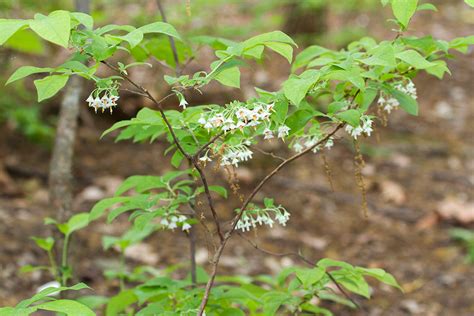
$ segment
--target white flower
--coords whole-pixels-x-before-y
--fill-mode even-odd
[[[183,108],[183,109],[187,109],[186,108],[188,104],[188,103],[183,96],[180,100],[179,106]]]
[[[282,138],[282,140],[285,136],[289,135],[290,128],[285,125],[283,125],[278,128],[278,138]]]
[[[208,122],[207,121],[204,117],[205,116],[201,115],[198,121],[199,124],[200,122],[200,124],[204,125]]]
[[[213,129],[213,125],[212,123],[208,121],[208,122],[205,123],[204,128],[205,128],[209,131],[212,127]]]
[[[222,125],[222,130],[225,131],[225,132],[236,128],[235,124],[234,124],[233,120],[229,119],[226,119],[224,122],[223,127]]]
[[[94,100],[94,99],[92,95],[92,93],[91,93],[86,100],[86,103],[87,101],[90,105]]]
[[[368,116],[365,115],[361,117],[362,125],[362,131],[368,136],[370,136],[372,131],[373,131],[372,124],[373,123],[372,119]]]
[[[304,145],[306,148],[310,148],[314,146],[317,142],[317,139],[312,137],[310,138],[309,139],[305,141]]]
[[[240,120],[247,120],[247,109],[246,109],[242,107],[240,108],[238,108],[235,113],[236,117]]]
[[[169,221],[165,218],[163,219],[162,219],[160,223],[162,224],[160,225],[167,226],[169,225]]]
[[[293,149],[298,153],[302,152],[303,148],[303,147],[300,143],[296,143],[293,145]]]
[[[203,162],[208,162],[213,161],[209,158],[208,153],[207,151],[206,154],[198,159]]]
[[[270,139],[274,138],[273,132],[268,128],[266,128],[263,132],[265,141],[266,139]]]
[[[346,125],[345,128],[346,132],[348,133],[355,139],[361,135],[363,131],[362,127],[358,126],[354,128],[354,127],[350,125]]]
[[[277,220],[280,225],[285,226],[288,221],[290,217],[290,213],[285,210],[281,213],[277,213],[275,216],[276,221]]]
[[[267,104],[267,111],[271,112],[272,111],[273,111],[275,104],[274,102],[270,104]]]
[[[327,149],[331,149],[333,147],[334,143],[332,136],[331,138],[329,138],[326,142],[324,146]]]
[[[242,121],[238,121],[236,125],[234,125],[235,130],[237,128],[239,128],[240,130],[244,130],[242,129],[247,125]]]
[[[184,231],[188,231],[191,227],[191,225],[185,222],[182,226],[182,230]]]
[[[211,124],[215,127],[220,127],[225,121],[225,119],[222,113],[219,113],[210,119]]]

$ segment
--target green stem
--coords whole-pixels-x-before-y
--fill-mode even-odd
[[[62,269],[61,278],[61,284],[62,286],[66,286],[66,283],[68,278],[64,270],[66,269],[67,265],[68,247],[70,235],[66,233],[65,238],[63,244],[62,254],[61,265]]]
[[[47,250],[48,257],[50,264],[51,268],[51,272],[56,281],[60,282],[59,277],[57,265],[52,252],[50,249],[48,252]]]
[[[221,61],[210,73],[206,75],[205,79],[207,79],[211,78],[212,74],[213,76],[214,74],[223,64],[235,56],[231,55],[227,57],[222,60]]]
[[[125,272],[125,256],[124,251],[123,249],[120,253],[120,276],[119,274],[120,289],[122,292],[125,288],[125,278],[124,280]]]

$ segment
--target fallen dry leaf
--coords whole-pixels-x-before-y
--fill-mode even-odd
[[[449,220],[454,220],[460,222],[458,223],[466,224],[474,222],[474,202],[470,202],[460,198],[456,197],[447,197],[441,202],[440,202],[436,210],[442,219]]]
[[[406,200],[406,196],[404,188],[396,182],[388,180],[384,180],[379,183],[383,199],[387,202],[393,203],[396,205],[402,205]]]

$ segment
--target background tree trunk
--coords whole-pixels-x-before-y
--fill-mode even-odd
[[[66,88],[62,102],[60,106],[59,119],[56,132],[55,143],[50,163],[49,176],[49,190],[50,202],[58,221],[62,222],[72,215],[72,162],[77,126],[77,121],[83,85],[82,78],[72,75]],[[76,10],[85,13],[89,13],[89,0],[75,0]]]

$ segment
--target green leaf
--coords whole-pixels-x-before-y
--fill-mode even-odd
[[[442,79],[443,78],[445,73],[447,73],[451,74],[451,73],[445,61],[443,60],[436,60],[432,62],[433,66],[425,69],[426,72],[438,78],[438,79]]]
[[[418,114],[418,109],[419,107],[417,101],[410,96],[402,92],[397,89],[391,87],[387,89],[389,93],[399,101],[401,107],[408,113],[412,115],[417,116]]]
[[[31,239],[35,241],[36,245],[46,251],[51,251],[54,245],[55,240],[51,237],[48,237],[44,239],[43,238],[31,237]]]
[[[35,54],[39,55],[43,54],[45,50],[45,46],[42,40],[33,32],[29,29],[24,29],[22,28],[11,36],[5,43],[4,45],[17,51],[29,54]]]
[[[287,59],[290,64],[291,64],[293,57],[293,48],[291,45],[284,43],[277,42],[273,42],[271,43],[267,43],[265,46],[269,48]]]
[[[134,48],[136,46],[143,40],[144,34],[140,29],[136,29],[124,36],[120,36],[121,39],[127,41],[130,45],[131,48]]]
[[[228,86],[238,88],[240,88],[240,71],[238,67],[234,67],[226,69],[225,69],[217,73],[214,77],[214,79],[218,81],[222,84]]]
[[[396,56],[397,58],[416,68],[417,69],[425,69],[434,66],[434,64],[428,61],[421,55],[416,51],[414,50],[408,50],[397,53]]]
[[[126,290],[121,292],[117,295],[111,298],[108,304],[107,304],[105,316],[117,316],[129,306],[136,302],[137,302],[138,298],[137,297],[132,290]]]
[[[54,70],[53,68],[43,68],[31,66],[23,66],[19,68],[9,77],[9,78],[5,85],[7,85],[13,82],[28,76],[32,74],[50,72]]]
[[[368,53],[370,57],[361,60],[364,64],[376,66],[395,67],[396,63],[394,50],[391,44],[387,42],[382,43],[369,51]]]
[[[338,70],[332,71],[328,73],[327,77],[331,79],[336,80],[343,81],[341,82],[347,81],[351,82],[354,86],[362,91],[365,90],[365,82],[361,75],[359,71],[355,69],[354,69],[350,71],[346,70]]]
[[[403,292],[402,288],[395,279],[390,273],[388,273],[382,269],[376,268],[367,268],[357,267],[356,270],[360,271],[364,274],[372,277],[384,283],[393,287],[397,288]]]
[[[88,30],[92,30],[94,22],[92,17],[88,14],[81,12],[70,12],[71,16],[75,19],[81,24],[85,26]]]
[[[89,289],[89,287],[83,283],[79,283],[75,285],[70,287],[61,287],[57,288],[53,287],[49,287],[43,290],[36,294],[32,297],[28,299],[24,300],[17,304],[16,308],[25,308],[32,304],[41,300],[54,293],[57,293],[68,290],[74,290],[76,291],[84,289]]]
[[[42,79],[36,80],[33,82],[36,87],[38,96],[38,103],[53,96],[57,94],[57,92],[65,86],[68,80],[69,76],[67,75],[52,75],[46,77]]]
[[[297,55],[294,62],[292,66],[292,71],[293,71],[300,68],[305,66],[313,59],[319,56],[328,51],[329,50],[325,48],[320,46],[314,45],[308,47],[301,52]]]
[[[464,0],[465,3],[472,7],[474,7],[474,0]]]
[[[434,5],[430,3],[423,3],[425,4],[420,4],[417,9],[417,11],[419,11],[428,10],[437,12],[438,10],[435,5]]]
[[[70,32],[71,25],[70,16],[69,12],[61,10],[57,10],[46,16],[39,14],[35,14],[35,19],[30,21],[29,25],[31,29],[41,37],[46,40],[66,48],[68,47]]]
[[[227,195],[227,191],[224,187],[216,185],[211,185],[210,187],[209,185],[209,190],[215,192],[224,198],[227,198],[228,194]]]
[[[326,269],[329,267],[340,267],[346,269],[353,269],[353,266],[348,263],[341,261],[334,260],[329,258],[323,258],[325,259],[321,259],[316,265],[319,267],[322,267]]]
[[[284,123],[285,120],[288,112],[289,105],[287,101],[285,100],[281,100],[277,102],[276,101],[274,108],[274,113],[271,117],[275,120],[274,121],[280,124]]]
[[[370,293],[368,284],[362,276],[358,274],[353,273],[349,274],[344,271],[338,270],[331,273],[338,283],[344,287],[348,290],[352,292],[360,295],[367,298],[370,298]]]
[[[123,202],[129,199],[129,197],[125,197],[119,196],[117,197],[107,198],[102,200],[95,204],[90,212],[89,217],[89,221],[92,221],[97,219],[102,216],[106,209],[107,209],[115,204]]]
[[[89,224],[89,213],[80,213],[74,215],[68,220],[67,224],[68,230],[68,234],[70,234],[75,231],[76,231],[85,227]]]
[[[311,269],[301,268],[296,270],[296,275],[305,288],[309,287],[317,282],[322,279],[325,274],[325,269],[320,267],[318,267]]]
[[[0,19],[0,45],[2,45],[14,34],[23,27],[27,25],[28,21],[27,20],[5,19]]]
[[[398,21],[403,27],[403,29],[406,29],[411,18],[416,11],[417,8],[418,0],[392,0],[392,10],[394,14],[394,15]]]
[[[349,124],[354,127],[355,127],[359,126],[360,122],[360,112],[356,110],[352,109],[350,109],[343,112],[336,114],[336,117]]]
[[[313,69],[311,69],[306,71],[299,76],[293,76],[288,79],[283,85],[283,91],[286,98],[291,101],[294,105],[298,106],[305,97],[310,89],[318,80],[320,76],[320,72]]]
[[[171,159],[171,163],[173,167],[178,168],[183,160],[184,159],[184,155],[178,150],[176,150],[173,155]]]
[[[59,300],[43,303],[39,305],[35,306],[35,308],[43,310],[47,310],[56,312],[63,313],[69,316],[95,316],[96,314],[88,307],[82,304],[72,300],[62,299]]]
[[[273,42],[285,43],[290,45],[297,46],[295,42],[289,36],[284,33],[280,31],[274,31],[272,32],[264,33],[253,37],[247,40],[242,43],[244,48],[244,50],[251,48],[258,45],[264,45],[269,44]]]
[[[155,23],[148,24],[143,26],[138,29],[139,30],[144,34],[151,33],[159,33],[174,37],[182,41],[181,37],[175,28],[171,25],[167,23],[161,22],[153,22]]]
[[[76,301],[87,306],[88,307],[92,309],[96,309],[104,305],[108,302],[109,298],[108,298],[104,296],[92,295],[87,295],[77,298],[76,297]]]

